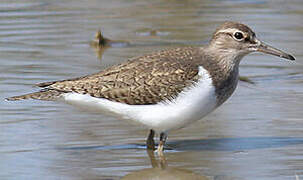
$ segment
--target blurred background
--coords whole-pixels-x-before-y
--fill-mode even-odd
[[[93,0],[82,1],[32,0],[23,1],[11,0],[1,0],[0,5],[0,179],[121,179],[150,178],[167,179],[176,176],[181,179],[202,179],[227,180],[250,179],[303,179],[303,38],[303,0],[160,0],[149,1],[129,0],[101,1]],[[250,26],[261,40],[294,55],[297,61],[292,62],[268,55],[254,54],[245,57],[241,64],[240,75],[250,79],[253,83],[241,82],[233,96],[225,104],[202,120],[180,130],[170,132],[168,142],[171,149],[165,152],[165,160],[149,156],[144,145],[148,130],[102,114],[91,113],[59,102],[28,101],[8,102],[3,98],[38,90],[33,85],[40,82],[58,80],[81,76],[97,72],[109,66],[126,61],[130,57],[142,55],[156,50],[178,46],[195,46],[207,44],[217,26],[226,20],[239,21]],[[90,43],[99,29],[105,37],[118,41],[106,48],[94,47]]]

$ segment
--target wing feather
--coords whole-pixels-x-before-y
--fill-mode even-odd
[[[198,65],[194,62],[196,60],[198,48],[178,48],[162,51],[152,54],[135,58],[119,65],[113,66],[101,72],[87,76],[61,81],[49,82],[38,84],[38,86],[50,89],[66,92],[74,92],[82,94],[88,94],[94,97],[101,98],[105,98],[114,101],[129,104],[155,104],[161,101],[170,100],[178,95],[185,87],[189,86],[198,80]]]

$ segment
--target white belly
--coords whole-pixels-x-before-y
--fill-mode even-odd
[[[199,69],[200,80],[193,86],[186,89],[178,95],[176,99],[172,101],[162,102],[152,105],[130,105],[122,103],[110,101],[110,100],[99,98],[95,98],[88,95],[83,95],[75,93],[68,93],[64,95],[64,100],[68,103],[103,112],[110,112],[124,119],[129,119],[144,125],[159,132],[182,128],[188,124],[200,119],[216,108],[216,103],[215,88],[212,84],[210,77],[206,70],[201,67]]]

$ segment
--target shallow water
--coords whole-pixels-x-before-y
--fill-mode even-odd
[[[193,0],[179,1],[173,0],[139,1],[96,1],[92,0],[83,2],[34,0],[24,1],[0,1],[0,154],[0,179],[86,179],[131,179],[135,177],[161,176],[165,179],[174,175],[187,179],[193,178],[222,180],[239,179],[288,179],[303,178],[303,79],[303,10],[303,2],[299,0],[286,1],[278,0],[230,0],[226,1],[214,0],[203,1]],[[270,56],[257,54],[246,56],[241,65],[240,74],[249,77],[255,84],[241,82],[232,98],[214,112],[200,121],[187,127],[169,134],[168,144],[170,148],[165,154],[165,165],[158,167],[151,162],[162,163],[158,156],[154,159],[149,157],[144,146],[147,130],[105,115],[92,113],[60,103],[35,101],[5,102],[3,98],[37,90],[33,85],[38,82],[57,80],[80,76],[96,72],[109,66],[124,61],[128,58],[167,47],[205,44],[216,27],[225,20],[240,21],[251,26],[259,38],[268,43],[293,54],[297,58],[296,63]],[[130,46],[116,46],[105,49],[102,53],[89,46],[89,42],[100,28],[107,38],[118,40],[127,40]]]

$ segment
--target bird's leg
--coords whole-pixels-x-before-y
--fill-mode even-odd
[[[160,134],[160,141],[158,146],[157,151],[160,156],[163,156],[164,145],[166,141],[167,137],[167,134],[163,132]]]
[[[147,149],[155,150],[155,144],[154,139],[155,131],[151,129],[150,130],[150,134],[149,132],[148,139],[146,141]]]

